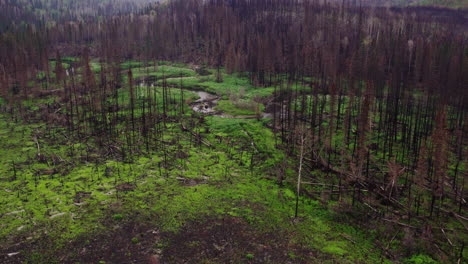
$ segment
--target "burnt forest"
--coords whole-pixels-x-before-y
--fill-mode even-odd
[[[398,263],[405,264],[468,263],[468,0],[0,0],[0,263],[64,264],[90,263],[103,264],[262,263],[283,264],[310,263]]]

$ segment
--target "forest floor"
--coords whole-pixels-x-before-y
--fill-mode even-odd
[[[224,74],[222,83],[215,82],[214,70],[204,77],[185,65],[161,65],[157,70],[134,63],[135,80],[146,80],[139,89],[158,89],[158,83],[149,83],[148,76],[163,78],[172,85],[171,92],[181,97],[181,88],[208,92],[221,97],[214,110],[232,117],[208,115],[201,119],[194,116],[190,104],[199,98],[194,92],[186,91],[185,116],[177,121],[165,123],[162,147],[156,150],[140,151],[128,160],[107,156],[93,148],[94,140],[78,141],[67,134],[65,128],[53,127],[42,121],[23,121],[6,114],[0,115],[0,263],[7,263],[377,263],[388,262],[375,233],[352,224],[347,217],[331,209],[339,205],[339,201],[322,202],[318,199],[300,196],[299,217],[294,217],[296,197],[292,184],[279,185],[276,180],[279,174],[294,185],[297,163],[275,144],[278,140],[268,126],[269,118],[259,118],[273,92],[272,86],[254,90],[246,77]],[[37,111],[51,97],[27,103],[30,111]],[[195,132],[185,129],[185,122],[198,122],[196,133],[202,140],[193,137]],[[98,73],[98,64],[92,68]]]

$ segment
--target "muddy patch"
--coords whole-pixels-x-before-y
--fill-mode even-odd
[[[287,234],[260,232],[242,218],[227,216],[223,218],[210,218],[200,221],[187,223],[176,233],[161,233],[156,224],[133,222],[112,226],[107,232],[90,237],[87,235],[66,245],[57,252],[52,249],[46,249],[45,245],[51,243],[46,240],[41,240],[41,243],[23,244],[7,250],[0,250],[0,262],[9,264],[24,263],[31,259],[31,252],[39,252],[48,259],[35,263],[139,263],[143,264],[218,263],[317,263],[316,254],[304,246],[296,244],[289,240]]]
[[[196,93],[200,98],[197,100],[191,103],[190,105],[193,111],[206,114],[211,114],[213,115],[218,113],[214,109],[218,102],[220,98],[221,97],[206,92],[200,91],[191,91]]]
[[[158,230],[146,225],[135,223],[129,223],[113,231],[95,238],[77,242],[72,250],[72,255],[62,262],[65,263],[149,263],[153,256],[157,257],[158,250],[154,246],[160,239],[160,234]]]
[[[294,245],[286,237],[276,233],[262,233],[255,229],[241,218],[235,217],[228,217],[221,219],[212,219],[201,222],[196,222],[185,225],[179,233],[175,234],[170,234],[166,236],[167,245],[162,252],[161,263],[282,263],[314,263],[314,254],[310,251],[298,245]]]
[[[195,93],[200,98],[196,100],[189,103],[191,109],[195,112],[216,116],[224,118],[247,119],[273,118],[272,112],[267,111],[263,112],[259,115],[253,115],[233,116],[223,113],[215,109],[218,104],[219,100],[221,100],[221,96],[202,91],[195,86],[190,89],[183,88],[184,91]],[[141,79],[136,83],[141,87],[145,86],[149,86],[152,88],[156,87],[155,84],[157,78],[153,76],[149,76]],[[166,77],[165,79],[171,79]],[[267,107],[268,108],[268,102]]]

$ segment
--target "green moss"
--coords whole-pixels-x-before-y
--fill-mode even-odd
[[[330,254],[342,256],[348,253],[347,252],[347,251],[343,249],[336,245],[329,245],[322,248],[322,251]]]
[[[0,192],[0,214],[2,218],[0,225],[0,239],[4,241],[19,236],[32,234],[35,240],[43,238],[41,234],[48,233],[57,251],[69,243],[83,237],[88,238],[96,233],[110,231],[109,222],[114,226],[122,225],[129,221],[148,221],[162,232],[177,232],[187,222],[206,218],[233,216],[245,219],[258,232],[283,234],[293,244],[303,245],[316,252],[321,252],[336,262],[360,262],[375,263],[381,261],[378,252],[370,251],[373,247],[372,238],[362,231],[345,224],[338,224],[334,214],[316,201],[300,196],[299,219],[293,219],[296,196],[291,186],[279,186],[271,179],[279,167],[284,168],[284,177],[289,180],[296,175],[294,161],[282,150],[277,148],[278,137],[266,126],[268,120],[222,118],[214,116],[203,117],[206,122],[201,122],[197,114],[191,117],[192,112],[182,98],[195,98],[192,93],[175,88],[168,88],[172,100],[168,106],[175,121],[168,119],[160,129],[163,135],[159,140],[171,143],[150,151],[143,151],[144,147],[137,142],[134,147],[140,149],[139,154],[132,154],[128,161],[87,152],[96,146],[93,140],[71,139],[62,136],[67,130],[49,128],[43,124],[29,124],[15,123],[0,115],[0,174],[2,185]],[[200,76],[186,66],[160,62],[157,70],[140,62],[130,61],[120,65],[124,69],[133,68],[134,78],[181,76],[187,77],[166,80],[171,85],[196,90],[200,89],[221,95],[223,99],[217,107],[226,113],[233,115],[256,115],[257,109],[242,108],[242,102],[253,103],[255,98],[271,96],[275,88],[253,87],[246,76],[223,74],[223,83],[217,83],[214,75]],[[156,98],[159,112],[162,108],[162,87],[146,87],[137,85],[135,89],[137,108],[148,98]],[[118,92],[118,98],[121,108],[118,114],[126,118],[129,114],[129,93],[125,84]],[[207,145],[195,143],[192,133],[181,130],[178,117],[184,124],[197,123],[195,128]],[[56,165],[50,158],[45,163],[37,159],[37,144],[40,144],[42,154],[48,157],[55,155],[64,161]],[[45,101],[31,100],[23,102],[27,109],[33,109]],[[94,162],[82,161],[87,154],[98,156],[99,161]],[[93,70],[98,73],[100,65],[92,61]],[[181,108],[188,112],[182,118],[178,113]],[[154,246],[161,248],[166,247],[165,241]],[[254,259],[253,255],[246,252],[245,259]],[[118,189],[121,185],[130,186],[129,190]],[[139,243],[138,238],[130,238],[132,243]],[[40,254],[29,259],[39,259],[44,257]],[[134,115],[141,117],[142,113],[139,109]],[[54,102],[56,98],[40,99]],[[123,142],[117,137],[115,145]],[[346,237],[351,237],[356,244],[349,241]],[[259,110],[263,112],[263,105],[259,104]],[[191,245],[197,247],[195,240]],[[36,136],[39,142],[32,140]],[[51,174],[49,170],[58,170]]]
[[[214,70],[211,75],[203,76],[196,76],[185,78],[182,80],[176,78],[167,80],[167,83],[172,85],[181,86],[187,89],[203,90],[211,93],[220,95],[226,100],[252,99],[255,97],[267,97],[273,94],[274,88],[270,87],[256,87],[252,86],[248,78],[234,74],[228,74],[222,73],[223,77],[223,82],[217,82]],[[162,80],[158,82],[162,84]]]
[[[121,67],[122,69],[126,69],[142,67],[143,65],[143,63],[139,61],[127,61],[123,63],[121,63]]]
[[[155,71],[155,66],[151,66],[147,67],[139,68],[134,69],[133,73],[133,77],[136,79],[144,77],[145,78],[152,77],[156,80],[164,78],[175,78],[170,81],[177,81],[178,77],[186,77],[193,76],[196,74],[194,70],[189,69],[171,66],[158,66]]]
[[[121,214],[114,214],[113,217],[113,219],[119,221],[123,219],[123,215]]]
[[[227,100],[222,100],[218,102],[218,106],[216,106],[215,110],[222,112],[223,114],[235,116],[252,116],[258,114],[259,114],[264,111],[264,106],[263,104],[259,104],[251,101],[246,101],[234,102]]]

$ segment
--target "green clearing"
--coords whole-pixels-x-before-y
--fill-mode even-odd
[[[79,153],[85,152],[86,145],[69,143],[57,145],[49,143],[44,139],[37,139],[43,154],[64,159],[57,165],[37,161],[37,145],[34,141],[35,132],[45,128],[40,125],[25,125],[14,123],[2,115],[0,125],[1,148],[0,157],[0,169],[2,185],[0,191],[1,239],[7,243],[16,237],[27,237],[32,241],[40,241],[45,235],[55,242],[45,251],[35,252],[47,255],[52,251],[67,247],[69,241],[108,230],[104,223],[110,221],[115,224],[135,218],[152,219],[152,223],[165,232],[175,232],[187,221],[199,220],[209,216],[219,217],[231,216],[244,218],[260,232],[289,232],[289,240],[305,244],[336,261],[353,263],[358,261],[372,263],[379,260],[378,252],[373,251],[371,241],[363,232],[346,225],[336,226],[332,212],[324,208],[315,201],[307,199],[301,200],[301,221],[293,222],[295,194],[287,187],[280,187],[272,181],[263,179],[264,171],[268,171],[285,158],[282,152],[272,147],[273,135],[261,122],[254,120],[225,119],[217,117],[208,118],[207,126],[212,131],[204,138],[215,147],[195,146],[188,140],[182,140],[175,146],[168,146],[167,153],[181,151],[190,157],[175,159],[165,165],[163,159],[164,153],[151,153],[134,159],[134,163],[126,163],[114,160],[106,160],[96,164],[77,162]],[[249,148],[251,138],[242,133],[245,128],[255,140],[257,151],[252,159]],[[172,137],[190,137],[177,128],[168,128]],[[354,241],[360,241],[356,246],[341,235],[352,236]],[[119,186],[132,186],[130,190],[122,191]],[[74,149],[75,155],[70,155],[70,148]],[[197,183],[192,186],[186,184],[191,182]]]
[[[150,67],[135,68],[133,72],[133,77],[136,79],[143,77],[147,78],[151,78],[151,77],[155,78],[156,81],[158,79],[169,78],[196,76],[196,72],[190,69],[171,66],[158,66],[155,70],[154,66],[148,66]]]
[[[67,251],[73,242],[90,239],[97,234],[109,232],[114,228],[129,222],[146,222],[164,232],[178,233],[184,224],[209,218],[237,217],[243,219],[259,233],[280,233],[291,244],[300,245],[317,253],[311,260],[327,263],[375,263],[388,262],[375,247],[376,233],[349,224],[347,218],[331,210],[337,202],[324,204],[305,196],[300,196],[299,219],[294,218],[296,197],[293,186],[297,167],[296,161],[275,145],[279,140],[267,126],[268,120],[224,118],[217,116],[202,117],[190,109],[186,103],[197,99],[196,94],[179,89],[201,90],[220,95],[222,99],[217,107],[226,114],[235,116],[254,115],[264,110],[264,105],[253,100],[272,96],[273,87],[254,88],[245,76],[223,74],[223,82],[217,83],[213,69],[210,75],[202,76],[183,65],[161,63],[156,69],[139,62],[125,62],[121,68],[131,67],[135,78],[170,78],[158,81],[157,85],[167,82],[173,88],[168,88],[170,116],[176,116],[181,108],[186,112],[176,121],[168,121],[160,129],[163,135],[160,141],[163,147],[144,151],[142,145],[135,145],[142,150],[128,158],[108,157],[97,151],[93,139],[79,140],[67,136],[65,128],[51,127],[41,121],[28,123],[13,120],[11,115],[0,115],[0,214],[2,219],[0,223],[0,249],[7,249],[19,239],[26,245],[35,244],[34,248],[21,253],[29,263],[59,263],[56,252]],[[145,86],[135,85],[136,105],[141,107],[148,98],[154,99],[161,108],[163,91],[161,86]],[[125,85],[109,101],[118,100],[123,109],[104,118],[120,117],[129,118],[129,91]],[[55,101],[54,96],[44,99],[24,102],[27,109],[38,110],[40,104]],[[197,122],[196,130],[203,144],[192,133],[181,128],[181,124],[186,124]],[[275,180],[280,169],[287,183],[279,186]],[[407,260],[411,263],[430,257],[419,255]],[[289,260],[293,261],[299,257],[290,251]],[[141,117],[144,113],[138,110],[134,116]],[[99,70],[97,63],[92,69],[98,74]],[[246,252],[247,260],[256,257]],[[139,240],[129,237],[135,245]]]

